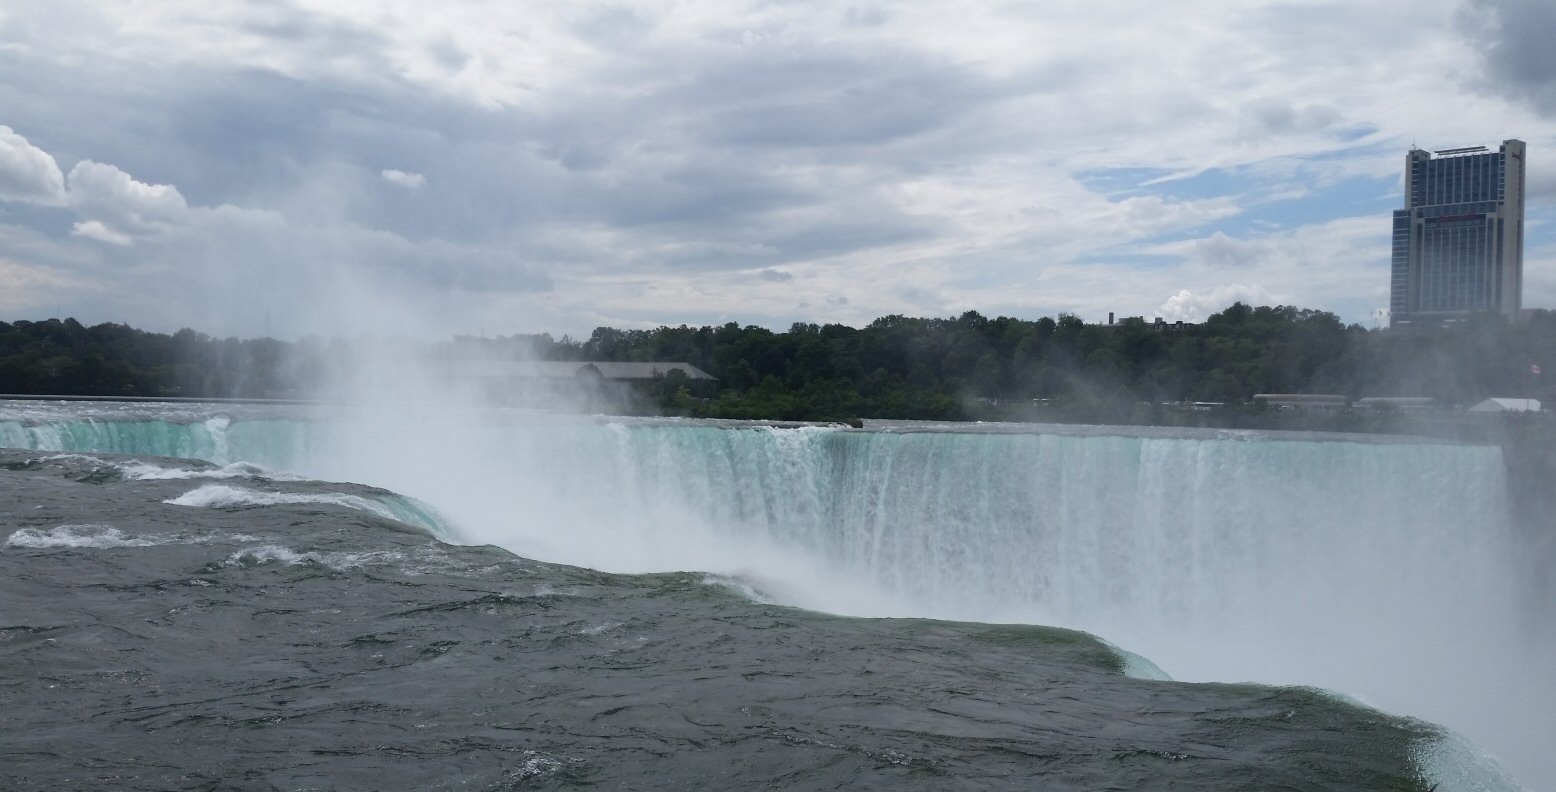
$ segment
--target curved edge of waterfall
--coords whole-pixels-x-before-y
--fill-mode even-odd
[[[1096,638],[1115,654],[1125,676],[1138,679],[1165,681],[1174,681],[1172,677],[1155,663],[1146,657],[1126,650],[1104,639]]]

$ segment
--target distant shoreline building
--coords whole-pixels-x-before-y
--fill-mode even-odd
[[[1393,213],[1390,326],[1440,324],[1461,319],[1474,312],[1497,311],[1516,321],[1521,310],[1526,143],[1509,138],[1494,152],[1482,146],[1434,151],[1412,149],[1406,155],[1404,208]]]

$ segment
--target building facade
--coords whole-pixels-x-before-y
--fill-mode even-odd
[[[1516,321],[1521,308],[1526,144],[1509,138],[1495,152],[1479,146],[1431,152],[1413,148],[1406,156],[1404,209],[1394,211],[1393,222],[1390,321],[1393,326],[1445,323],[1482,311],[1498,311]]]

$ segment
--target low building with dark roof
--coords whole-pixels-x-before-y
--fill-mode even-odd
[[[1276,409],[1325,410],[1341,410],[1348,406],[1347,396],[1335,394],[1274,394],[1262,393],[1253,395],[1253,401],[1261,402]]]
[[[699,397],[709,395],[718,380],[695,365],[678,361],[619,362],[615,361],[545,361],[452,359],[431,363],[430,368],[433,373],[475,397],[497,404],[597,411],[633,411],[645,401],[659,398],[655,391],[659,384],[672,388],[684,386]],[[678,383],[666,383],[672,378]]]

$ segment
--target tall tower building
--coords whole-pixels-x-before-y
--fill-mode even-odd
[[[1392,325],[1442,324],[1479,311],[1498,311],[1516,321],[1521,307],[1526,143],[1509,138],[1494,152],[1482,146],[1430,152],[1413,148],[1406,156],[1404,209],[1394,211],[1390,308]]]

